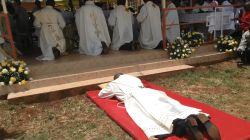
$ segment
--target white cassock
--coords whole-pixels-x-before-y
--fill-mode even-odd
[[[79,50],[80,54],[92,55],[95,56],[100,55],[103,49],[102,46],[101,42],[105,42],[108,47],[111,43],[109,33],[105,17],[103,12],[102,9],[96,6],[93,1],[86,1],[85,5],[80,8],[76,13],[75,18],[76,16],[76,24],[78,32],[80,39],[79,46]]]
[[[166,26],[166,36],[167,40],[171,43],[173,43],[176,38],[180,36],[180,31],[179,18],[177,10],[169,10],[168,12],[167,10],[166,17],[166,25],[171,25],[171,26]],[[176,8],[176,6],[172,3],[168,5],[167,8]],[[171,24],[179,24],[177,25],[173,25],[173,27]]]
[[[62,30],[65,26],[65,22],[60,12],[56,11],[52,6],[47,6],[41,10],[38,11],[33,14],[35,17],[34,26],[38,28],[41,28],[39,37],[40,47],[44,58],[53,59],[54,59],[54,55],[52,49],[54,47],[55,47],[61,52],[59,53],[64,53],[66,49],[66,44],[64,36]]]
[[[127,10],[126,10],[125,6],[121,5],[120,5],[110,12],[110,15],[108,21],[109,25],[113,27],[113,35],[112,39],[111,48],[114,50],[119,50],[119,49],[123,44],[132,42],[133,40],[133,29],[132,25],[133,17],[131,12]]]
[[[158,6],[152,2],[150,1],[148,1],[148,2],[144,4],[140,11],[140,12],[137,17],[137,20],[141,25],[140,33],[139,37],[139,41],[142,48],[148,49],[152,49],[156,48],[158,44],[162,41],[162,36],[160,10]]]
[[[134,121],[144,132],[148,138],[152,136],[163,134],[169,134],[173,131],[173,126],[172,121],[178,118],[183,119],[187,118],[190,114],[199,114],[201,110],[194,108],[182,105],[177,101],[167,96],[164,92],[148,88],[144,88],[141,80],[135,77],[128,75],[121,75],[119,78],[109,83],[106,88],[101,90],[98,95],[101,98],[111,98],[115,96],[120,100],[124,102],[126,110],[130,116]]]
[[[228,25],[224,25],[224,29],[236,30],[235,29],[235,23],[233,17],[234,19],[234,8],[231,3],[226,0],[226,2],[225,0],[222,4],[222,6],[230,6],[228,7],[223,7],[222,10],[223,14],[226,13],[224,14],[230,15],[230,23]]]

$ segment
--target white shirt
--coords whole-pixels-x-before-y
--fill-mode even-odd
[[[148,1],[148,2],[144,4],[140,11],[140,12],[137,17],[138,22],[141,23],[141,28],[139,37],[139,41],[141,45],[142,48],[148,49],[152,49],[156,48],[159,43],[162,39],[161,20],[160,14],[160,10],[158,6],[152,2],[150,1]]]
[[[80,54],[92,55],[93,56],[100,55],[103,49],[102,46],[101,42],[105,42],[107,46],[109,46],[111,41],[110,42],[110,38],[106,21],[105,17],[103,13],[102,9],[96,6],[93,1],[86,1],[85,5],[80,8],[76,13],[75,18],[76,16],[76,23],[80,39],[79,46],[79,50]]]
[[[119,50],[119,49],[123,44],[132,42],[133,40],[133,32],[132,23],[133,17],[131,12],[126,10],[125,7],[126,6],[120,5],[115,8],[115,9],[111,11],[108,21],[109,25],[113,27],[113,36],[112,40],[111,47],[113,50]]]

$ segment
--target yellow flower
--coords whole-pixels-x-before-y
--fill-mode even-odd
[[[12,67],[10,67],[10,71],[15,72],[16,70],[16,68]]]
[[[21,85],[23,85],[27,84],[27,81],[26,80],[22,80],[21,83]]]
[[[3,67],[7,66],[7,62],[4,61],[1,63]]]
[[[15,77],[11,77],[10,80],[11,81],[14,83],[16,80],[16,78]]]
[[[21,66],[20,68],[19,66],[18,71],[20,73],[24,72],[24,70]]]

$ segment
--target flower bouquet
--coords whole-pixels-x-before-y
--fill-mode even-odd
[[[238,42],[233,38],[230,36],[222,36],[218,38],[217,41],[217,45],[215,45],[215,48],[220,52],[232,52],[236,51],[238,46]]]
[[[172,44],[168,44],[169,48],[168,46],[168,50],[170,57],[170,59],[181,59],[189,57],[190,55],[193,51],[189,46],[188,44],[185,44],[184,40],[182,38],[178,37]]]
[[[3,60],[5,61],[0,62],[0,86],[6,89],[5,87],[9,87],[12,91],[7,91],[10,92],[17,92],[21,90],[27,90],[28,86],[27,85],[27,81],[31,80],[31,78],[29,76],[29,69],[26,64],[25,62],[21,61],[7,60]]]
[[[184,31],[182,31],[181,36],[185,43],[189,45],[191,47],[200,47],[204,42],[204,35],[202,33],[198,32],[190,32],[184,33]]]

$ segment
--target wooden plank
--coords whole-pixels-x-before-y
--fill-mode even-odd
[[[109,82],[109,81],[113,80],[113,76],[107,76],[109,77],[105,77],[87,80],[83,81],[73,82],[70,83],[57,85],[49,86],[38,88],[31,89],[23,92],[11,93],[8,95],[7,99],[10,100],[14,100],[18,98],[22,98],[27,97],[39,95],[54,92],[61,91],[65,90],[70,89],[81,87],[103,83]],[[189,69],[193,68],[193,66],[187,65],[177,65],[179,66],[168,67],[156,69],[141,71],[134,72],[132,73],[127,73],[134,76],[141,77],[154,74],[169,72],[177,71],[182,70]]]

